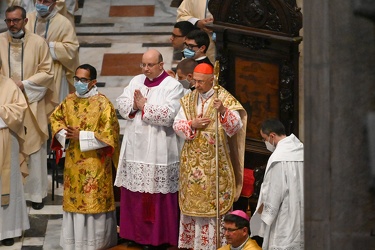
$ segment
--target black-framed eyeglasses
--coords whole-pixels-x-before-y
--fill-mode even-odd
[[[143,68],[151,68],[155,66],[156,65],[160,64],[162,62],[157,62],[159,63],[140,63],[140,67]]]
[[[240,229],[243,229],[241,228],[229,228],[223,227],[223,231],[225,232],[232,233]]]
[[[183,35],[177,35],[173,33],[171,33],[171,35],[173,38],[186,37]]]
[[[195,44],[190,44],[184,43],[184,47],[187,48],[191,50],[193,50],[193,48],[198,47],[200,46]]]
[[[76,76],[73,77],[74,82],[78,82],[81,81],[82,83],[86,83],[85,84],[90,82],[91,80],[92,82],[92,79],[82,78],[80,78]]]
[[[16,18],[14,19],[4,19],[4,22],[8,24],[12,23],[13,22],[15,24],[17,24],[22,20],[24,19]]]

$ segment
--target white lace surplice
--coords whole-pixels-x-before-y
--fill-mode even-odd
[[[183,88],[181,84],[173,78],[168,76],[157,86],[149,88],[144,85],[145,75],[137,75],[124,90],[123,94],[116,100],[118,109],[121,115],[126,119],[123,140],[121,148],[119,165],[116,176],[115,185],[124,187],[129,190],[135,192],[160,193],[164,194],[177,192],[178,188],[178,180],[179,154],[181,145],[180,140],[174,132],[172,127],[173,121],[180,107],[179,99],[183,96]],[[133,106],[133,97],[135,89],[139,89],[143,95],[147,100],[143,113],[139,111],[133,116],[129,117]]]

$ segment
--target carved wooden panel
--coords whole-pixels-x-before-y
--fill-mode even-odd
[[[210,0],[209,8],[215,19],[212,29],[216,34],[216,57],[220,64],[220,70],[219,83],[231,92],[242,103],[248,114],[247,136],[246,152],[248,165],[263,165],[267,159],[263,157],[269,154],[259,134],[260,125],[265,119],[274,117],[280,119],[285,126],[288,134],[293,133],[298,135],[298,61],[299,57],[298,46],[302,39],[298,34],[302,26],[302,15],[294,0],[270,0],[266,1],[254,0]]]
[[[263,117],[279,117],[279,101],[278,97],[279,91],[279,70],[278,65],[266,62],[251,60],[241,57],[235,57],[235,95],[242,104],[247,112],[249,118],[247,128],[247,138],[253,138],[261,140],[259,130]]]
[[[299,31],[302,27],[302,14],[296,4],[296,0],[228,0],[224,1],[216,0],[210,0],[209,5],[209,9],[215,19],[215,23],[219,24],[236,25],[251,28],[260,29],[264,31],[269,31],[290,36],[299,36]]]

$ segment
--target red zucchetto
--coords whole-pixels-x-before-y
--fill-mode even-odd
[[[197,73],[209,74],[213,74],[213,67],[210,65],[206,63],[202,63],[198,64],[194,69],[194,72]]]

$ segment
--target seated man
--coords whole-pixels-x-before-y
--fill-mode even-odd
[[[250,231],[249,221],[250,219],[248,215],[244,211],[240,210],[236,210],[231,212],[224,217],[224,225],[223,229],[228,245],[219,248],[219,250],[241,249],[244,250],[261,250],[262,248],[258,245],[256,241],[251,239],[249,235]]]

